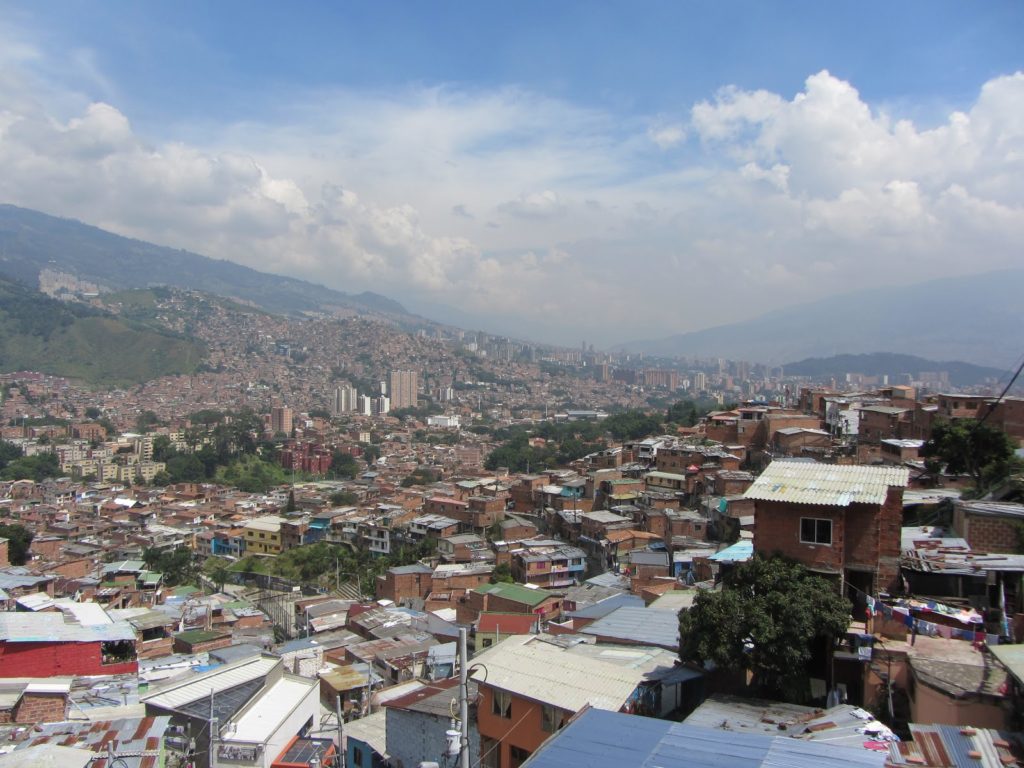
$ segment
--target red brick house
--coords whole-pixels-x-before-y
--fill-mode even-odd
[[[90,676],[137,673],[136,632],[126,621],[97,624],[83,624],[62,613],[52,612],[0,612],[0,678],[18,677]]]
[[[1024,521],[1024,505],[1010,502],[978,501],[957,501],[954,508],[953,527],[967,542],[971,549],[977,552],[1010,554],[1017,552],[1019,527]]]
[[[376,598],[381,599],[387,599],[400,604],[405,598],[425,598],[432,589],[432,568],[419,564],[412,565],[391,567],[385,574],[377,577],[376,590]]]
[[[871,594],[895,589],[899,576],[903,490],[909,482],[909,469],[892,466],[828,465],[811,462],[775,460],[743,495],[755,503],[754,551],[767,555],[778,552],[800,562],[810,569],[839,578],[856,589]]]

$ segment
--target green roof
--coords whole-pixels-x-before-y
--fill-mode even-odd
[[[174,635],[174,639],[179,639],[185,642],[193,645],[197,643],[206,642],[224,637],[228,633],[214,631],[196,630],[189,630]]]
[[[530,588],[517,584],[498,583],[484,585],[476,589],[478,593],[495,595],[499,597],[528,605],[532,607],[539,605],[548,598],[556,596],[552,593],[542,589]]]

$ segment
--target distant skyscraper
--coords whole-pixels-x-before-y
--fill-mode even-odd
[[[280,406],[271,408],[271,431],[275,434],[282,433],[290,437],[293,430],[293,412],[291,408],[286,406]]]
[[[366,395],[360,395],[358,398],[358,403],[357,412],[363,415],[372,415],[373,411],[373,399]]]
[[[395,409],[409,408],[417,406],[418,380],[418,374],[414,371],[395,370],[390,373],[390,384],[388,393],[391,401],[391,407]]]
[[[352,386],[348,384],[344,384],[335,389],[332,405],[332,415],[338,415],[352,412],[357,409],[358,401],[358,394],[356,389]]]

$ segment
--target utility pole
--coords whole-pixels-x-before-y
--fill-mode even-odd
[[[209,739],[208,756],[209,764],[213,765],[216,759],[215,748],[218,732],[218,722],[214,712],[214,691],[211,687],[210,692],[210,701],[208,727],[209,731]]]
[[[469,716],[468,707],[468,664],[467,641],[467,630],[464,626],[459,631],[458,649],[459,671],[459,696],[461,737],[460,742],[460,768],[470,768]]]
[[[345,768],[345,752],[342,737],[342,730],[344,721],[341,716],[341,694],[339,693],[334,700],[335,713],[338,715],[338,755],[333,763],[340,768]]]

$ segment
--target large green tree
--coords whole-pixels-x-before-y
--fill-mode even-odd
[[[989,425],[972,420],[958,420],[954,422],[940,421],[933,426],[931,437],[922,448],[921,454],[926,460],[926,466],[931,473],[945,471],[954,474],[968,474],[972,479],[979,493],[1003,480],[1017,467],[1014,443],[1006,433]]]
[[[0,524],[0,538],[8,538],[8,557],[12,565],[24,565],[28,558],[29,550],[34,534],[31,530],[20,524]]]
[[[780,557],[766,558],[759,555],[731,571],[720,591],[701,591],[691,608],[680,613],[680,656],[684,661],[697,663],[712,662],[720,669],[753,673],[753,684],[764,695],[798,703],[806,700],[809,690],[809,666],[816,644],[832,642],[848,630],[851,607],[830,582],[809,572],[800,565]]]

